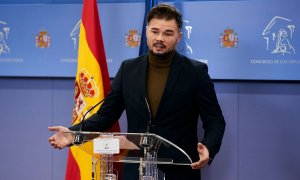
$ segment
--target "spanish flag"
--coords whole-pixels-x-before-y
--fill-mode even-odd
[[[73,110],[72,125],[79,123],[86,112],[94,105],[106,97],[110,89],[110,82],[106,60],[99,17],[96,0],[84,0],[83,5],[82,17],[80,25],[79,45],[78,56],[78,64],[75,85],[75,101]],[[70,147],[66,171],[66,180],[92,180],[92,156],[88,153],[79,149],[76,147]],[[121,131],[117,122],[112,128],[111,131],[117,132]],[[85,149],[89,149],[92,153],[92,144],[87,144]],[[98,110],[96,107],[91,113],[90,111],[86,118]]]

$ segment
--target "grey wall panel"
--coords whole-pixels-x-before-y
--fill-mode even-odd
[[[53,117],[51,126],[52,125],[60,125],[68,127],[72,124],[72,110],[74,102],[74,84],[75,80],[57,79],[53,81]],[[62,150],[58,150],[52,149],[52,153],[53,157],[51,165],[52,167],[52,178],[53,180],[64,179],[65,177],[65,172],[68,152],[68,148]],[[49,144],[49,146],[47,147],[51,149]],[[49,136],[52,134],[51,132]]]
[[[300,176],[299,166],[300,162],[300,158],[299,154],[300,150],[300,133],[299,129],[300,125],[300,113],[299,109],[300,103],[300,85],[284,83],[282,84],[265,83],[240,83],[239,104],[240,111],[239,116],[239,179],[244,180],[267,180],[265,179],[280,180],[286,179],[291,180],[298,180]]]
[[[52,85],[51,81],[27,79],[26,80],[12,79],[0,79],[0,111],[1,116],[0,137],[2,138],[0,152],[0,171],[1,179],[50,179],[51,175],[51,168],[52,154],[47,141],[48,133],[46,128],[48,123],[50,124],[52,116]]]
[[[203,179],[210,180],[237,180],[238,166],[238,83],[215,83],[215,89],[217,93],[218,99],[223,112],[224,117],[226,121],[226,129],[223,142],[221,149],[219,153],[215,158],[212,164],[208,166],[203,169],[202,174]],[[201,129],[201,122],[198,128]]]
[[[212,165],[203,169],[203,178],[213,180],[264,180],[268,179],[277,180],[287,179],[292,180],[298,180],[300,173],[297,168],[300,161],[300,143],[299,139],[300,135],[299,126],[300,87],[300,83],[226,82],[216,82],[215,85],[217,94],[227,125],[223,143],[220,153],[216,157]],[[48,125],[60,125],[69,126],[71,122],[71,115],[74,91],[74,79],[32,79],[0,78],[0,110],[1,116],[0,137],[3,138],[0,151],[0,170],[1,178],[8,179],[64,179],[67,155],[68,150],[53,150],[46,140],[52,133],[47,131]],[[126,131],[126,116],[123,115],[120,123],[122,131]]]

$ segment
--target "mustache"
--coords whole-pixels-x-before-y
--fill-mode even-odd
[[[154,42],[153,46],[162,46],[163,48],[167,47],[162,43],[164,42],[159,41],[155,43]]]

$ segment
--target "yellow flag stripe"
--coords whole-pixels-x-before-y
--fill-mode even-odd
[[[98,63],[96,59],[92,53],[87,43],[85,34],[85,30],[83,25],[81,22],[80,29],[80,34],[79,43],[80,45],[78,53],[78,62],[77,73],[78,73],[83,69],[85,69],[91,74],[94,81],[97,86],[99,93],[97,97],[84,97],[84,101],[85,100],[87,105],[83,111],[84,112],[86,112],[90,107],[98,102],[104,98],[103,83],[101,71],[101,68]],[[78,116],[78,117],[74,123],[74,125],[78,123],[82,116]],[[79,82],[79,74],[77,74],[76,79],[77,82]],[[95,111],[100,108],[95,108],[94,112]]]
[[[104,98],[103,83],[101,71],[101,68],[98,63],[95,57],[91,51],[88,45],[86,38],[86,34],[85,29],[81,22],[80,29],[79,45],[78,58],[78,66],[77,71],[76,80],[79,84],[79,78],[80,78],[78,73],[84,69],[91,75],[93,81],[95,81],[96,88],[98,88],[98,93],[96,97],[83,97],[87,105],[84,109],[82,114],[78,116],[74,123],[75,124],[79,123],[84,113],[92,106]],[[86,152],[85,152],[80,149],[76,147],[71,147],[72,153],[79,167],[80,171],[81,179],[83,180],[92,178],[92,158],[91,154],[93,153],[93,143],[87,143],[83,145]],[[94,112],[95,111],[99,108],[95,108]]]

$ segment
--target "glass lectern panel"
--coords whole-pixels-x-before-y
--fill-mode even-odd
[[[191,165],[192,161],[186,152],[179,147],[173,143],[155,134],[147,133],[107,133],[97,132],[75,131],[65,132],[65,136],[70,136],[73,140],[73,145],[93,156],[96,158],[100,158],[100,153],[95,153],[93,142],[100,139],[109,138],[116,140],[119,144],[119,153],[114,153],[113,160],[114,162],[133,163],[140,163],[145,156],[145,151],[150,152],[155,152],[157,157],[156,162],[158,164],[187,165]]]

